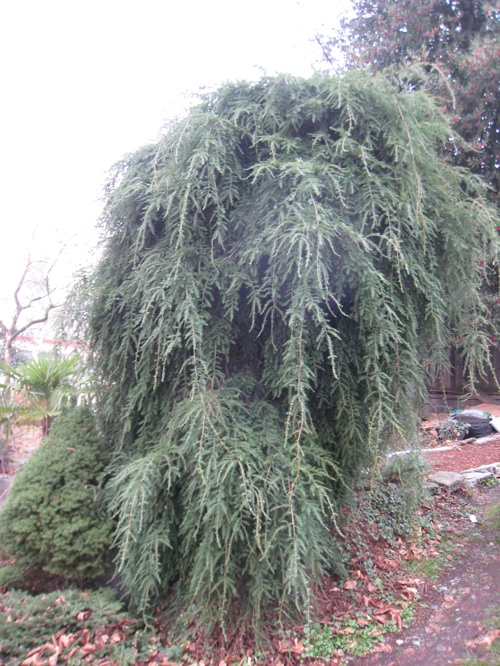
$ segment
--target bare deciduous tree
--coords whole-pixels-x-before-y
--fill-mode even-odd
[[[13,295],[14,307],[12,315],[0,321],[0,337],[2,348],[2,355],[5,362],[10,365],[12,361],[15,341],[26,331],[39,324],[47,322],[51,311],[59,306],[53,303],[52,296],[54,290],[50,284],[51,273],[62,251],[62,249],[47,270],[35,281],[30,285],[28,279],[35,265],[45,263],[40,261],[33,261],[29,255]]]

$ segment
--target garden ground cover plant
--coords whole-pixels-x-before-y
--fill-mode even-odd
[[[184,620],[184,633],[174,637],[168,630],[168,614],[158,613],[154,623],[156,628],[144,629],[140,621],[126,614],[112,592],[61,590],[35,597],[23,592],[4,592],[0,598],[0,634],[8,646],[1,654],[6,664],[47,664],[56,653],[59,663],[83,663],[111,666],[122,666],[126,663],[171,666],[238,664],[242,666],[294,666],[298,664],[377,665],[425,663],[440,664],[444,655],[466,665],[495,664],[498,656],[500,591],[496,574],[500,552],[500,485],[479,488],[475,492],[436,496],[435,506],[424,508],[420,515],[420,538],[373,539],[373,526],[362,522],[356,523],[357,543],[353,541],[344,579],[326,579],[321,589],[319,609],[308,625],[289,624],[277,632],[271,623],[267,628],[268,643],[257,647],[250,637],[241,632],[219,646],[192,617]],[[478,517],[478,524],[468,520],[472,511]]]

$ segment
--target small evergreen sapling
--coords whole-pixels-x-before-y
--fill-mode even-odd
[[[0,542],[6,555],[15,558],[17,571],[43,570],[77,580],[93,577],[103,572],[112,540],[112,522],[99,518],[95,498],[97,480],[108,460],[108,448],[97,432],[94,417],[87,409],[80,408],[59,417],[49,435],[17,474],[0,516]]]

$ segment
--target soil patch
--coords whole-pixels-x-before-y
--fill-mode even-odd
[[[13,476],[19,467],[24,464],[38,447],[43,439],[42,426],[28,425],[30,426],[15,426],[9,439],[3,474]]]
[[[465,551],[423,595],[425,606],[421,608],[416,619],[409,628],[387,637],[385,642],[388,651],[369,655],[363,658],[349,658],[348,663],[353,665],[404,666],[442,666],[446,664],[462,664],[473,655],[478,660],[474,663],[500,664],[500,660],[490,652],[491,644],[498,640],[500,631],[488,631],[488,615],[493,607],[500,616],[500,555],[499,534],[491,531],[479,518],[479,522],[468,529],[473,532],[464,541],[459,533],[454,536],[455,545]],[[480,518],[487,505],[500,505],[500,485],[479,491],[474,499],[475,510]]]
[[[496,435],[492,440],[482,442],[479,440],[472,444],[462,445],[454,445],[453,449],[449,451],[444,451],[428,452],[425,454],[428,462],[434,471],[447,471],[460,472],[486,464],[490,464],[500,462],[500,435]]]

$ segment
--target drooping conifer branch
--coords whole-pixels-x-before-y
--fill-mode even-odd
[[[477,293],[480,263],[496,252],[495,215],[484,202],[481,182],[443,161],[440,151],[453,135],[443,115],[423,92],[398,92],[385,78],[352,73],[339,79],[318,76],[308,81],[283,77],[225,86],[168,128],[162,140],[127,157],[115,167],[103,221],[103,257],[91,279],[86,317],[95,363],[105,381],[100,408],[116,446],[116,459],[108,493],[117,522],[118,563],[135,604],[144,610],[173,585],[182,601],[188,599],[223,622],[228,607],[237,601],[257,613],[264,604],[286,599],[303,609],[315,581],[336,564],[331,561],[332,526],[343,493],[376,458],[390,433],[412,438],[416,406],[424,395],[426,362],[441,355],[452,337],[463,342],[472,375],[486,358],[487,348],[481,333],[482,305]]]

